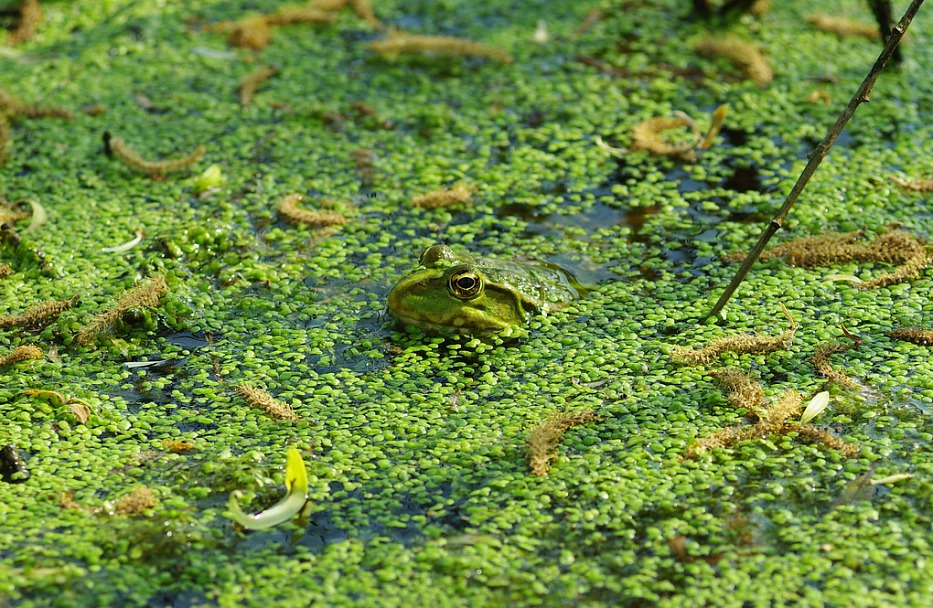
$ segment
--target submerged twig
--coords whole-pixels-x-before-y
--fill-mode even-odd
[[[881,53],[869,73],[825,137],[809,156],[809,161],[778,212],[774,217],[711,311],[709,316],[714,318],[719,315],[760,255],[771,238],[783,225],[791,208],[842,131],[861,103],[868,101],[875,82],[894,52],[897,46],[924,0],[912,0],[911,4],[900,21],[892,30]]]

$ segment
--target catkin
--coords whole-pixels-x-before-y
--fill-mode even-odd
[[[81,345],[89,344],[101,335],[112,330],[116,323],[125,312],[133,308],[151,308],[157,306],[160,300],[170,291],[164,275],[157,275],[126,291],[114,306],[95,316],[77,333],[76,340]]]
[[[773,71],[761,51],[755,46],[735,36],[728,35],[724,37],[710,37],[699,40],[695,45],[696,52],[702,55],[721,57],[729,61],[743,72],[746,77],[762,87],[769,85],[773,79]]]
[[[312,226],[329,226],[346,224],[347,219],[344,215],[330,211],[312,210],[300,209],[298,206],[304,197],[299,194],[293,194],[282,198],[279,202],[278,207],[278,211],[283,218],[290,223],[297,224],[304,224]]]
[[[448,189],[441,189],[422,195],[413,198],[411,202],[413,206],[432,209],[465,204],[469,203],[472,194],[474,190],[468,185],[458,184]]]
[[[161,176],[167,173],[176,172],[186,169],[199,160],[207,149],[201,144],[192,152],[182,158],[159,161],[147,161],[129,147],[122,138],[109,136],[109,134],[105,134],[105,140],[108,150],[132,169],[149,174],[151,176]]]
[[[243,383],[236,387],[237,393],[242,396],[244,400],[252,406],[260,409],[272,416],[278,419],[297,421],[300,419],[290,406],[279,401],[266,391],[255,387],[247,383]]]
[[[590,411],[575,413],[559,412],[551,415],[531,429],[526,438],[526,454],[532,473],[537,476],[546,476],[552,463],[557,457],[557,448],[566,430],[575,426],[601,419],[594,412]]]
[[[53,321],[63,312],[73,307],[80,297],[76,295],[72,299],[47,301],[39,304],[18,315],[7,315],[0,318],[0,328],[21,327],[27,330],[41,329]]]
[[[506,63],[512,63],[512,58],[502,50],[470,40],[447,36],[422,36],[399,32],[391,32],[387,38],[370,43],[370,49],[377,53],[390,58],[394,58],[402,54],[468,56],[483,57]]]

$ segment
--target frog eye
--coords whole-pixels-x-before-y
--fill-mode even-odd
[[[474,298],[479,295],[483,287],[483,283],[481,277],[474,272],[467,270],[462,270],[453,273],[450,277],[448,285],[449,290],[454,297],[463,300],[468,300]]]

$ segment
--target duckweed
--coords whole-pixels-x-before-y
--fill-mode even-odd
[[[386,27],[474,41],[509,52],[510,64],[470,56],[381,58],[368,47],[382,37],[364,11],[332,13],[329,22],[272,26],[260,51],[229,47],[209,25],[275,13],[282,3],[116,1],[45,3],[32,37],[0,52],[0,90],[60,108],[105,107],[106,115],[77,112],[71,121],[0,120],[11,142],[0,175],[0,197],[41,201],[50,220],[22,238],[5,229],[0,249],[0,313],[12,315],[81,293],[81,304],[40,329],[0,328],[0,354],[34,344],[45,356],[0,369],[0,446],[14,446],[31,477],[0,482],[0,595],[14,605],[454,605],[556,605],[683,604],[925,605],[929,591],[931,489],[928,411],[933,403],[933,367],[925,347],[885,337],[896,327],[929,327],[931,270],[921,267],[909,280],[865,291],[821,279],[825,272],[879,276],[885,263],[850,259],[819,270],[767,262],[755,266],[721,328],[699,322],[733,271],[720,258],[753,240],[839,108],[806,102],[817,80],[832,100],[847,99],[878,51],[870,42],[820,34],[799,18],[809,8],[793,0],[762,16],[715,23],[687,20],[682,2],[640,3],[624,10],[594,0],[506,6],[496,1],[377,3],[378,21]],[[920,12],[901,67],[888,73],[830,154],[783,230],[782,239],[900,223],[918,240],[933,234],[924,191],[902,190],[888,175],[925,177],[933,133],[926,112],[933,86],[921,69],[933,61],[929,15]],[[489,254],[550,259],[592,276],[589,296],[532,324],[517,340],[454,340],[397,331],[384,314],[385,294],[420,251],[438,241]],[[672,364],[670,346],[702,345],[732,335],[778,336],[788,330],[779,303],[801,324],[785,348],[764,352],[723,351],[712,365],[750,371],[771,401],[788,390],[814,395],[825,382],[809,361],[817,346],[838,337],[841,323],[865,338],[858,351],[837,357],[869,392],[830,387],[833,403],[815,422],[861,448],[852,458],[796,432],[741,442],[697,460],[682,458],[690,445],[739,422],[742,415],[716,389],[707,368]],[[640,153],[614,158],[595,145],[595,135],[620,144],[635,125],[649,116],[704,115],[728,101],[731,112],[718,141],[689,165]],[[108,129],[152,153],[208,146],[225,179],[219,192],[202,198],[194,181],[142,179],[101,153],[100,133]],[[257,509],[276,503],[285,480],[280,456],[295,442],[306,449],[310,512],[307,522],[239,535],[224,514],[230,491],[243,490]],[[780,59],[769,88],[731,78],[729,65],[692,54],[691,41],[733,33]],[[550,411],[599,411],[600,423],[577,426],[561,438],[559,464],[539,479],[527,471],[525,432]],[[132,309],[93,351],[74,342],[84,320],[118,302],[124,289],[158,275],[172,288],[154,306]],[[352,202],[353,219],[335,229],[310,229],[281,222],[275,203],[293,194]],[[245,406],[233,387],[251,379],[283,403],[299,404],[300,422],[283,422]],[[425,211],[409,203],[429,190],[462,183],[477,186],[470,204]],[[86,425],[47,403],[17,396],[29,388],[80,396],[92,406]],[[232,92],[256,65],[278,65],[283,71],[245,110]],[[152,492],[142,512],[113,516],[62,507],[61,495],[92,508],[115,505],[136,487]],[[835,3],[822,10],[870,21],[863,5]],[[126,251],[100,251],[139,232],[146,238]],[[885,487],[859,481],[901,473],[916,475]],[[539,19],[547,22],[548,42],[533,40]],[[357,150],[371,150],[375,171],[368,171]]]

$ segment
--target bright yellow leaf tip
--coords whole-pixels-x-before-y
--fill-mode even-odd
[[[286,495],[283,499],[265,511],[250,515],[243,513],[238,504],[237,500],[242,494],[238,491],[232,492],[228,505],[228,511],[227,515],[242,527],[251,530],[262,530],[270,528],[289,520],[301,511],[307,501],[308,493],[308,480],[305,465],[299,451],[293,447],[288,449],[285,475]]]

